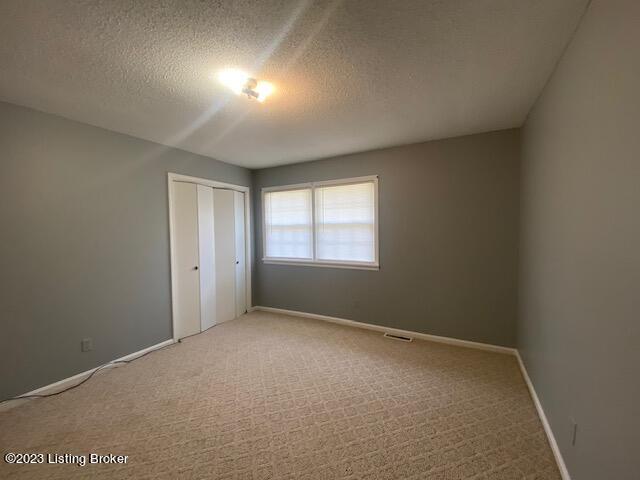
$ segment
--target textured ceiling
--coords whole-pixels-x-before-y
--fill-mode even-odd
[[[67,1],[1,0],[0,5],[0,99],[248,167],[257,168],[406,143],[520,126],[543,86],[588,1],[584,0],[341,0],[330,1],[244,0],[213,1],[103,0]],[[275,84],[277,91],[263,104],[227,92],[211,76],[224,67],[239,67]]]

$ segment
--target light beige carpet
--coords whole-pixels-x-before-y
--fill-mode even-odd
[[[0,465],[0,478],[23,478],[276,479],[560,479],[553,457],[514,356],[419,341],[407,343],[384,338],[379,333],[317,321],[258,312],[254,312],[128,364],[99,373],[82,386],[59,396],[32,401],[0,414],[0,444],[2,452],[85,453],[129,455],[125,465]]]

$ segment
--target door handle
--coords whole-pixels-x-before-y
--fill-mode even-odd
[[[200,268],[198,266],[193,266],[195,267],[192,269],[197,270]]]

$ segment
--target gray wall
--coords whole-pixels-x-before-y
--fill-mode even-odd
[[[574,480],[638,479],[640,472],[640,212],[640,3],[635,0],[597,0],[592,3],[574,39],[526,123],[523,134],[523,181],[520,310],[518,330],[518,346]],[[570,416],[579,424],[576,446],[570,446]]]
[[[0,103],[0,321],[0,399],[28,391],[170,338],[171,328],[167,188],[167,172],[171,171],[250,186],[250,171],[207,158],[5,103]],[[80,353],[80,340],[84,337],[93,337],[94,352]]]
[[[254,171],[254,208],[256,248],[256,269],[254,277],[254,304],[321,314],[416,331],[502,345],[514,346],[515,338],[519,172],[519,134],[516,129],[374,151],[305,163]],[[262,187],[367,175],[379,174],[380,271],[370,271],[302,266],[265,265],[261,262],[262,252],[260,191]]]

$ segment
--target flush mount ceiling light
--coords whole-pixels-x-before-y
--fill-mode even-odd
[[[218,79],[221,83],[229,88],[238,95],[245,94],[250,99],[254,98],[260,102],[262,102],[273,92],[274,88],[271,83],[253,78],[241,70],[231,69],[222,70],[218,75]]]

